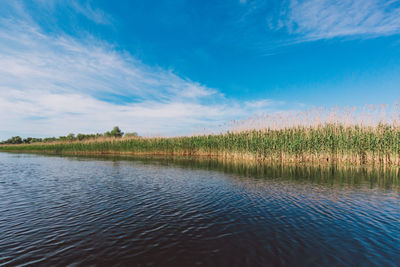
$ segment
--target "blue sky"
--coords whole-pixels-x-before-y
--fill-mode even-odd
[[[203,128],[212,129],[230,120],[245,118],[255,114],[303,110],[315,106],[361,106],[365,104],[393,104],[400,96],[400,1],[352,0],[336,1],[326,0],[282,1],[238,0],[188,1],[60,1],[33,0],[29,1],[3,1],[0,5],[0,118],[2,122],[0,129],[0,140],[13,135],[30,136],[58,136],[72,132],[76,133],[103,132],[118,124],[124,131],[135,131],[143,135],[171,135],[190,134]]]

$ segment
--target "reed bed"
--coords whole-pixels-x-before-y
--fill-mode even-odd
[[[108,138],[96,139],[80,142],[66,142],[0,146],[0,150],[15,151],[27,151],[78,154],[128,154],[213,156],[224,158],[240,159],[258,161],[289,162],[316,162],[392,165],[400,166],[400,129],[398,104],[389,111],[386,105],[378,107],[370,106],[365,108],[361,112],[354,108],[341,110],[316,108],[303,112],[256,116],[243,121],[233,121],[226,125],[224,130],[216,133],[202,134],[178,137],[156,137]]]

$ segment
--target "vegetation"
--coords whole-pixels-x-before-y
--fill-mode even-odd
[[[155,154],[200,155],[251,158],[262,160],[298,162],[296,161],[306,161],[317,162],[324,161],[334,161],[358,163],[369,163],[400,164],[400,129],[382,124],[375,128],[353,126],[347,127],[340,125],[327,125],[318,127],[298,127],[289,129],[273,130],[250,130],[237,133],[229,132],[225,134],[164,138],[142,138],[138,137],[122,138],[112,138],[93,139],[82,142],[77,141],[67,142],[42,143],[24,144],[16,146],[1,146],[0,150],[35,151],[66,153],[122,153]],[[74,140],[81,140],[78,136]]]
[[[100,138],[80,139],[76,137],[71,141],[58,140],[58,142],[11,145],[0,146],[0,150],[15,151],[33,151],[80,154],[104,154],[109,153],[130,154],[157,154],[214,156],[226,158],[235,158],[265,161],[300,162],[327,162],[394,165],[400,165],[400,125],[398,116],[386,121],[386,116],[375,122],[358,121],[349,113],[346,120],[339,120],[330,114],[326,116],[320,111],[318,121],[313,124],[307,121],[299,122],[299,115],[295,114],[296,118],[291,125],[287,123],[288,118],[291,119],[293,115],[287,115],[286,120],[282,114],[274,116],[252,118],[251,125],[248,119],[244,122],[231,122],[226,132],[179,137],[156,137],[145,138],[132,135],[122,138],[122,132],[116,127],[109,135],[105,134]],[[250,125],[249,130],[243,129],[245,123]],[[302,115],[308,119],[311,115],[306,113]]]
[[[80,133],[76,135],[71,133],[66,136],[61,136],[57,138],[55,137],[40,138],[36,138],[28,137],[23,139],[19,136],[14,136],[7,140],[0,142],[0,144],[21,144],[44,143],[51,143],[63,141],[73,141],[94,140],[99,138],[108,137],[120,138],[124,136],[127,137],[138,136],[137,133],[128,133],[124,134],[119,128],[120,127],[116,126],[110,131],[108,131],[103,134],[99,133],[93,134],[82,134]]]

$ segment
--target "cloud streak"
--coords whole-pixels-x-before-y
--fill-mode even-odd
[[[83,5],[76,1],[72,1],[71,4],[73,10],[80,14],[84,16],[88,19],[96,23],[101,24],[110,24],[112,23],[112,19],[110,15],[106,14],[103,10],[95,8],[93,8],[91,4],[87,2]]]
[[[271,29],[276,30],[285,30],[291,35],[296,36],[299,41],[309,41],[339,37],[351,37],[356,36],[366,38],[391,35],[400,33],[400,6],[398,1],[364,0],[346,0],[342,1],[326,0],[292,0],[282,8],[280,17],[270,24]]]

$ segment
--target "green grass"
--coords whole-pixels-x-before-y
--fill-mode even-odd
[[[127,138],[101,139],[79,142],[44,143],[20,145],[6,145],[0,146],[0,151],[27,151],[76,154],[92,154],[113,153],[191,155],[202,155],[260,160],[265,161],[310,162],[336,162],[366,164],[372,163],[394,165],[400,165],[400,127],[381,124],[375,127],[345,126],[338,124],[327,124],[322,126],[294,127],[277,130],[252,130],[211,135],[163,138]]]

